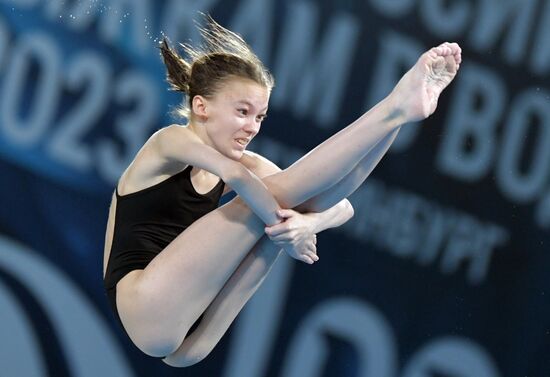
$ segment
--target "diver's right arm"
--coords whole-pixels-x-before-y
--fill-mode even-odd
[[[205,170],[219,177],[235,191],[246,203],[255,214],[261,218],[266,225],[272,225],[282,222],[276,214],[280,207],[261,179],[254,174],[242,164],[223,155],[213,148],[205,144],[191,131],[181,126],[173,125],[164,128],[154,134],[150,140],[157,154],[168,164],[178,162]]]

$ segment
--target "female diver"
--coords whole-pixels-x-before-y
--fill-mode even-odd
[[[346,198],[364,181],[388,149],[403,123],[424,119],[435,111],[439,95],[455,76],[461,62],[461,49],[456,43],[445,43],[424,53],[386,98],[351,124],[328,139],[288,168],[282,171],[266,159],[245,149],[257,134],[266,115],[273,79],[264,66],[240,37],[209,19],[206,28],[201,30],[205,43],[199,50],[186,45],[187,60],[181,57],[163,41],[160,51],[167,68],[167,78],[172,87],[186,94],[187,125],[169,125],[154,133],[145,143],[121,177],[113,194],[107,226],[104,256],[104,284],[113,310],[133,343],[146,354],[158,357],[171,366],[190,366],[206,357],[262,282],[283,248],[292,258],[311,264],[318,260],[315,233],[340,225],[352,217],[353,211]],[[217,209],[220,196],[232,190],[239,196]]]

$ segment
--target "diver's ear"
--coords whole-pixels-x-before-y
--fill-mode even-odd
[[[192,104],[192,112],[201,122],[205,122],[208,118],[207,111],[207,99],[200,95],[196,95],[193,97]]]

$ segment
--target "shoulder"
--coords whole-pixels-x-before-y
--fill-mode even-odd
[[[162,145],[168,143],[167,140],[179,138],[179,139],[186,138],[189,131],[180,126],[175,125],[165,127],[157,131],[152,135],[149,138],[138,152],[128,167],[121,176],[118,182],[118,190],[121,195],[148,187],[159,182],[180,171],[186,167],[185,164],[169,162],[163,156],[161,152],[162,148],[171,149]]]
[[[205,143],[192,129],[185,126],[175,125],[170,125],[158,131],[151,137],[150,144],[151,148],[158,159],[167,167],[191,165],[199,169],[203,169],[219,177],[226,182],[233,180],[243,170],[241,165],[236,161],[225,156],[213,147]]]
[[[180,125],[176,124],[171,125],[167,126],[160,129],[153,134],[149,140],[149,142],[161,147],[166,146],[188,142],[196,142],[200,140],[194,133],[185,126]]]
[[[172,124],[161,129],[154,133],[148,141],[149,147],[153,150],[155,154],[167,163],[171,163],[175,161],[181,162],[191,155],[198,153],[205,146],[201,139],[190,129],[185,126],[174,124]],[[190,161],[185,161],[188,163],[193,163]]]

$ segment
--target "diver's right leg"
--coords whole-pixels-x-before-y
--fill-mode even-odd
[[[424,119],[435,111],[440,94],[454,78],[461,61],[461,50],[457,44],[445,43],[424,53],[413,67],[403,77],[389,96],[357,120],[328,139],[284,171],[276,175],[279,182],[284,182],[284,186],[272,181],[275,176],[267,177],[265,181],[273,195],[278,199],[279,205],[285,208],[293,208],[333,186],[352,171],[355,167],[380,140],[393,132],[406,122]]]
[[[343,199],[352,194],[368,177],[386,153],[397,136],[399,129],[395,129],[378,142],[359,163],[355,166],[353,170],[336,184],[318,195],[299,205],[295,210],[302,212],[322,212],[333,206]]]

